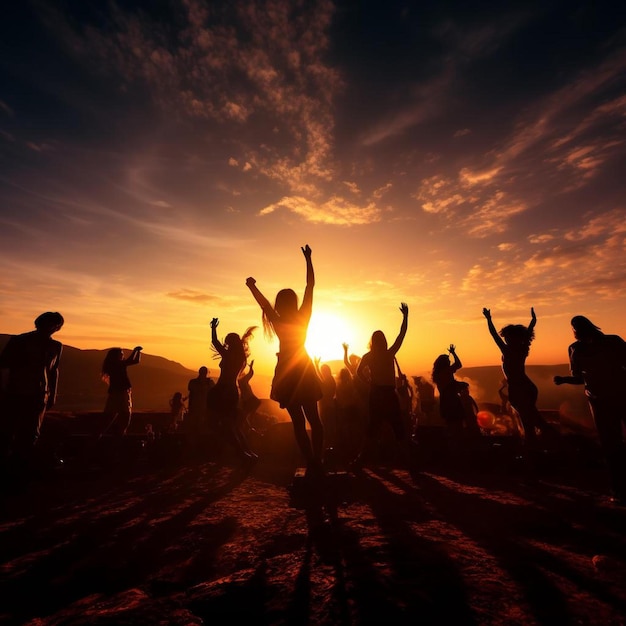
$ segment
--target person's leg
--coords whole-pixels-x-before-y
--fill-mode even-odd
[[[601,447],[609,474],[610,486],[615,497],[626,503],[626,449],[623,436],[621,415],[625,412],[620,406],[619,400],[593,400],[590,406],[600,441]]]
[[[311,441],[313,460],[321,465],[323,459],[324,445],[324,429],[318,410],[317,402],[311,402],[303,406],[303,409],[305,417],[310,426],[311,432]]]
[[[14,433],[11,465],[22,478],[27,479],[35,468],[35,447],[39,438],[41,426],[45,413],[45,398],[36,396],[22,396],[21,405],[17,413],[18,417]]]
[[[286,407],[291,419],[296,442],[302,454],[307,465],[313,461],[314,457],[310,441],[306,431],[306,423],[304,414],[301,406],[295,406],[291,407]]]
[[[3,466],[9,461],[13,448],[15,433],[20,420],[20,410],[21,404],[17,396],[8,394],[0,398],[0,462]]]
[[[125,435],[129,427],[131,422],[132,410],[132,394],[129,389],[120,399],[120,406],[119,417],[121,428],[121,436]]]

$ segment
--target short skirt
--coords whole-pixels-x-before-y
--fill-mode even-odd
[[[270,398],[278,402],[281,408],[286,408],[308,404],[312,402],[316,402],[322,398],[322,386],[313,363],[307,354],[305,352],[290,357],[278,354],[278,359],[271,388]]]

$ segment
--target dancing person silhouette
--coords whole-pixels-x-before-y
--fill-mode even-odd
[[[179,430],[182,426],[187,412],[187,408],[185,404],[187,397],[184,397],[181,392],[176,391],[170,400],[170,428],[173,432]]]
[[[571,319],[571,325],[576,341],[568,347],[571,376],[554,376],[554,384],[559,385],[564,384],[583,385],[598,434],[602,451],[609,475],[611,494],[611,501],[622,506],[626,505],[626,445],[623,428],[626,423],[626,406],[623,393],[626,388],[626,342],[618,335],[606,334],[586,317],[578,315]]]
[[[504,327],[498,332],[493,324],[490,309],[484,308],[483,314],[487,321],[489,331],[502,355],[502,370],[508,384],[509,403],[518,415],[524,431],[524,446],[526,450],[525,467],[533,476],[537,470],[539,440],[538,442],[537,431],[545,440],[553,440],[557,432],[546,421],[541,415],[537,407],[538,393],[538,388],[528,376],[525,369],[526,360],[529,354],[531,344],[535,337],[534,330],[537,320],[534,309],[531,307],[531,321],[528,327],[520,324],[510,324]]]
[[[261,405],[261,401],[256,395],[251,385],[251,380],[254,376],[254,359],[249,362],[248,368],[248,372],[243,371],[239,377],[237,382],[239,387],[240,397],[239,426],[244,435],[249,431],[256,432],[252,419]]]
[[[361,358],[357,370],[357,376],[369,385],[369,419],[365,442],[362,449],[350,465],[354,469],[358,469],[368,462],[374,445],[383,422],[388,422],[392,427],[396,440],[404,448],[401,454],[407,458],[401,460],[408,463],[407,434],[401,411],[400,401],[396,392],[395,369],[395,357],[403,342],[408,328],[408,315],[409,311],[407,303],[401,303],[400,310],[403,316],[399,333],[392,346],[388,347],[386,336],[381,330],[377,330],[372,334],[369,346],[370,350]]]
[[[123,349],[118,347],[109,350],[103,362],[101,372],[102,380],[108,384],[107,398],[104,409],[105,427],[100,433],[99,438],[110,431],[117,437],[125,435],[130,425],[132,414],[132,386],[127,371],[128,367],[136,365],[140,362],[142,347],[137,345],[133,350],[130,356],[126,359]]]
[[[298,295],[291,289],[282,289],[277,294],[273,307],[256,285],[256,280],[252,277],[247,277],[246,284],[262,310],[262,322],[267,337],[277,336],[279,343],[279,351],[270,393],[270,398],[278,402],[281,407],[287,410],[291,419],[297,444],[307,465],[307,476],[314,478],[323,474],[323,453],[324,437],[323,426],[319,415],[317,403],[322,397],[321,385],[313,363],[305,348],[306,337],[312,312],[313,292],[315,281],[311,248],[307,245],[301,249],[306,261],[306,284],[302,305],[298,307]],[[310,425],[311,440],[307,434],[306,422]]]
[[[247,463],[254,462],[259,458],[250,448],[240,427],[239,418],[239,390],[237,381],[245,367],[249,353],[248,343],[256,327],[248,327],[242,336],[232,332],[227,334],[222,344],[217,336],[218,317],[211,320],[212,344],[220,359],[220,374],[216,383],[209,392],[209,407],[215,414],[219,432],[226,442],[232,445],[241,460]]]
[[[473,438],[480,435],[480,430],[475,418],[478,409],[474,400],[469,393],[469,384],[465,382],[456,380],[455,373],[462,368],[462,363],[456,352],[455,344],[450,344],[447,354],[440,355],[434,362],[432,374],[432,380],[436,384],[440,397],[440,415],[449,428],[452,437]],[[453,357],[454,362],[450,363],[449,355]],[[455,442],[460,445],[460,441]]]
[[[25,479],[32,468],[34,450],[39,438],[46,411],[54,406],[56,399],[59,375],[59,365],[63,347],[61,342],[52,339],[52,335],[60,330],[65,322],[63,316],[57,312],[45,312],[34,320],[35,330],[10,337],[0,355],[0,463],[15,472],[17,480]]]

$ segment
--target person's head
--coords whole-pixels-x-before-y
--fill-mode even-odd
[[[282,289],[277,293],[275,301],[274,310],[282,317],[288,317],[294,315],[298,310],[298,297],[294,290],[290,289]]]
[[[331,369],[329,365],[325,363],[320,366],[320,373],[322,378],[326,380],[332,378],[332,373]]]
[[[116,347],[108,350],[103,362],[102,367],[102,378],[108,383],[111,373],[113,369],[117,363],[124,359],[124,353],[121,347]]]
[[[208,375],[208,368],[205,366],[201,366],[198,371],[199,377],[202,378],[206,378]]]
[[[433,369],[440,370],[450,366],[450,360],[448,354],[441,354],[435,360],[433,365]]]
[[[224,346],[228,349],[239,349],[242,343],[241,338],[237,333],[232,332],[227,334],[224,340]]]
[[[35,319],[34,324],[36,329],[41,332],[50,335],[60,330],[64,323],[64,318],[59,312],[44,312]]]
[[[534,338],[534,330],[529,331],[528,327],[520,324],[511,324],[502,328],[499,333],[507,345],[515,347],[523,347],[528,348],[533,340]]]
[[[348,384],[352,383],[352,376],[349,369],[346,367],[342,367],[344,368],[341,368],[338,374],[338,381],[343,384]]]
[[[450,370],[450,360],[448,354],[440,354],[435,360],[433,364],[432,373],[431,379],[432,377],[433,382],[437,383],[440,379],[442,372]]]
[[[113,362],[121,360],[124,358],[124,353],[123,349],[119,347],[109,349],[105,358],[105,362]]]
[[[380,330],[378,330],[373,333],[371,337],[369,346],[371,351],[375,353],[378,352],[382,352],[387,350],[387,342],[385,334]]]
[[[174,402],[181,402],[182,400],[182,393],[180,392],[175,392],[172,399],[173,399]]]
[[[578,315],[580,316],[574,316],[571,320],[571,324],[574,335],[577,340],[589,340],[602,334],[601,329],[592,323],[587,317]]]

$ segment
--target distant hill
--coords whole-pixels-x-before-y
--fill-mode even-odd
[[[56,410],[72,412],[98,411],[103,408],[106,397],[107,387],[100,377],[100,369],[107,350],[83,350],[65,345],[61,364],[59,389]],[[140,365],[130,368],[129,373],[133,386],[133,400],[135,411],[169,411],[169,399],[177,390],[185,394],[189,380],[197,376],[197,371],[191,370],[178,363],[159,356],[143,354]],[[539,408],[563,412],[574,422],[587,426],[592,424],[582,387],[569,385],[555,386],[552,381],[553,375],[566,375],[570,372],[567,364],[552,365],[529,365],[526,370],[539,389]],[[457,377],[470,383],[473,395],[478,402],[499,404],[498,389],[503,378],[500,365],[477,367],[464,367],[457,373]],[[262,411],[275,416],[279,421],[288,420],[288,414],[274,402],[264,399]],[[331,371],[336,375],[344,364],[340,361],[330,361]],[[0,350],[4,347],[10,335],[0,333]],[[260,376],[257,388],[264,388]],[[411,378],[412,372],[404,372]]]
[[[100,377],[101,365],[108,350],[82,350],[64,344],[60,370],[59,386],[55,411],[90,411],[103,409],[106,398],[107,387]],[[133,402],[135,410],[169,411],[169,399],[177,390],[186,393],[188,381],[197,376],[197,372],[186,368],[179,363],[157,356],[142,354],[140,364],[129,369],[129,375],[133,385]],[[0,350],[4,347],[10,335],[0,334]]]

